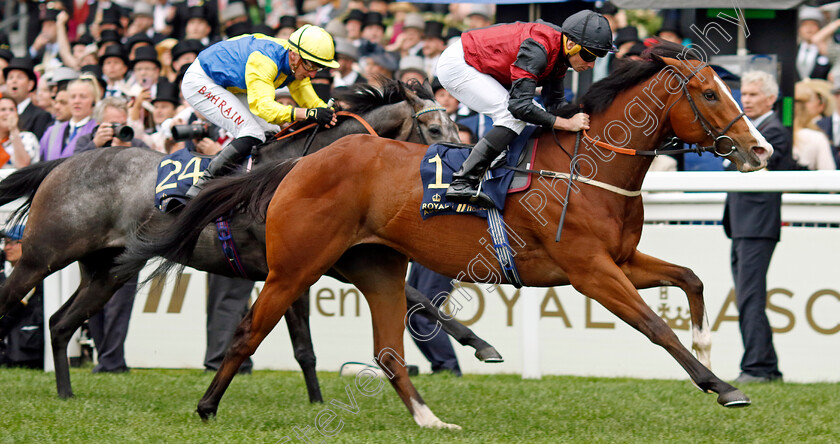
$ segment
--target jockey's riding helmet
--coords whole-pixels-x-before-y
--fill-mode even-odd
[[[602,57],[609,53],[617,50],[613,43],[612,32],[607,19],[602,15],[590,10],[582,10],[568,17],[563,23],[561,27],[563,32],[569,39],[585,48],[590,52],[598,57]]]
[[[321,27],[306,24],[292,33],[288,40],[292,50],[299,54],[304,59],[322,66],[332,68],[338,68],[339,64],[334,60],[335,54],[334,40],[330,34]]]

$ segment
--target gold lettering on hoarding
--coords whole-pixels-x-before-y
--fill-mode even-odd
[[[571,328],[571,324],[566,313],[554,288],[552,287],[548,289],[548,290],[541,304],[540,311],[540,317],[558,317],[562,319],[566,328]],[[554,301],[556,309],[552,311],[548,311],[547,308],[550,301]]]
[[[502,286],[497,285],[496,289],[506,307],[506,326],[513,326],[513,308],[520,296],[520,290],[516,289],[511,299],[508,299],[504,291]]]
[[[322,315],[326,317],[330,317],[335,316],[335,313],[329,313],[324,310],[321,305],[321,300],[335,300],[335,295],[332,289],[324,287],[318,290],[316,294],[316,308],[318,312]],[[326,296],[322,296],[322,294],[326,294]]]
[[[840,332],[840,322],[833,327],[826,328],[818,325],[817,324],[813,317],[813,311],[814,305],[818,298],[825,296],[833,296],[840,302],[840,294],[836,291],[828,289],[824,289],[814,293],[808,300],[806,306],[806,318],[808,323],[816,332],[827,335],[831,335]]]
[[[793,296],[793,294],[790,290],[776,288],[767,292],[767,310],[769,310],[787,317],[789,321],[787,325],[782,327],[772,327],[772,331],[775,333],[783,333],[793,330],[795,323],[795,315],[789,310],[776,305],[772,304],[772,296],[776,294],[782,294],[788,296],[789,298]]]

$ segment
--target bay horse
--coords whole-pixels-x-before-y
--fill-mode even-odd
[[[544,131],[539,138],[534,170],[542,171],[530,190],[545,199],[538,204],[524,197],[507,199],[504,209],[506,229],[520,240],[511,244],[521,280],[527,286],[569,285],[596,301],[672,355],[700,390],[718,394],[717,403],[731,408],[750,404],[748,396],[710,372],[710,330],[704,307],[702,282],[692,271],[637,251],[643,225],[643,207],[640,187],[653,158],[635,154],[656,150],[670,135],[726,157],[745,173],[763,168],[774,151],[747,118],[715,72],[680,45],[662,44],[649,49],[645,61],[627,63],[606,79],[594,84],[583,98],[583,109],[591,115],[590,133],[602,142],[594,145],[588,135],[579,155],[574,133]],[[423,192],[419,170],[426,146],[356,134],[344,138],[316,153],[252,177],[229,178],[206,189],[180,217],[171,232],[149,238],[153,243],[138,257],[141,263],[151,249],[168,258],[198,237],[195,220],[212,220],[217,192],[231,197],[236,186],[243,200],[249,190],[260,195],[239,203],[258,213],[265,207],[268,277],[259,297],[238,328],[221,366],[196,409],[203,420],[216,414],[220,400],[243,360],[252,354],[299,294],[332,267],[364,293],[371,311],[375,359],[420,427],[459,428],[437,419],[410,381],[402,360],[405,300],[402,294],[408,258],[440,273],[478,282],[506,283],[497,262],[481,260],[491,240],[485,220],[467,215],[437,216],[424,221],[419,211]],[[693,346],[699,358],[695,358],[660,317],[647,306],[636,289],[676,285],[687,294],[693,328]],[[555,228],[566,208],[562,237],[555,242]],[[570,186],[576,191],[566,200],[557,199]],[[126,266],[132,264],[132,248],[125,255]],[[572,171],[580,180],[565,180]]]
[[[116,277],[112,271],[117,256],[123,252],[128,237],[143,222],[152,221],[165,228],[174,217],[157,211],[154,205],[157,166],[164,154],[141,148],[119,149],[114,148],[89,151],[64,159],[40,163],[18,170],[0,183],[0,206],[28,195],[30,200],[17,211],[29,210],[20,262],[0,290],[0,317],[8,312],[38,281],[76,261],[80,263],[81,283],[70,299],[49,319],[58,395],[63,398],[73,397],[67,358],[67,345],[73,333],[91,316],[99,311],[126,279]],[[380,90],[366,85],[351,90],[340,98],[350,111],[360,114],[382,136],[415,141],[457,141],[457,128],[435,102],[429,86],[407,86],[393,80]],[[310,401],[321,403],[322,399],[315,369],[315,357],[310,337],[308,297],[302,297],[287,313],[287,321],[296,359],[303,370]],[[267,275],[263,225],[248,218],[234,217],[231,225],[242,262],[250,280],[264,280]],[[196,249],[198,253],[187,265],[204,271],[236,277],[220,247],[215,228],[209,225]],[[260,164],[271,164],[304,154],[310,132],[303,132],[298,136],[267,143],[260,151]],[[462,343],[477,348],[477,358],[493,362],[502,359],[495,349],[461,324],[442,319],[442,326]],[[345,135],[367,131],[359,121],[347,117],[335,127],[318,131],[308,151],[314,152]],[[407,288],[407,297],[416,302],[429,301],[413,288]],[[424,312],[440,319],[438,310],[427,303]]]

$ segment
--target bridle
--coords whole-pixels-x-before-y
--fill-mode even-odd
[[[414,113],[412,117],[412,127],[410,132],[416,128],[417,134],[419,135],[421,142],[425,145],[429,145],[428,141],[422,131],[421,126],[419,121],[419,117],[424,114],[431,112],[441,111],[445,112],[447,110],[440,106],[432,106],[430,107],[424,108]]]
[[[706,152],[711,152],[716,156],[727,157],[736,151],[734,140],[726,134],[736,122],[746,115],[743,111],[725,126],[723,130],[718,132],[699,109],[687,88],[688,83],[697,73],[708,65],[700,64],[686,77],[678,71],[674,72],[681,77],[682,97],[686,98],[695,116],[695,121],[699,121],[705,133],[714,140],[713,144],[708,146],[697,146],[693,148],[675,149],[669,148],[677,145],[676,138],[672,138],[659,149],[651,150],[640,150],[617,147],[602,141],[593,139],[583,130],[583,137],[596,146],[626,155],[649,156],[656,156],[662,154],[678,154],[692,152],[699,154]],[[680,101],[678,97],[669,107],[665,115],[669,115],[672,108]],[[724,142],[728,142],[730,149],[726,152],[721,151],[725,148]]]

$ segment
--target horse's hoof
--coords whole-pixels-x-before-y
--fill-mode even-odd
[[[446,423],[438,420],[431,424],[421,426],[421,427],[428,428],[442,429],[457,430],[462,430],[461,426],[456,424],[452,424]]]
[[[500,363],[505,361],[502,357],[494,347],[490,346],[476,351],[475,354],[476,358],[483,362],[492,363]]]
[[[206,422],[211,419],[215,419],[216,415],[216,410],[208,408],[203,408],[199,406],[196,411],[200,417],[202,421]]]
[[[737,389],[720,394],[717,401],[721,405],[725,407],[735,408],[736,407],[746,407],[752,404],[750,400],[744,393]]]

